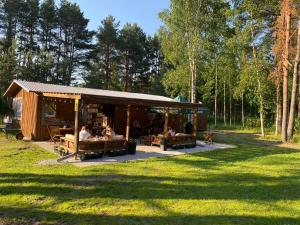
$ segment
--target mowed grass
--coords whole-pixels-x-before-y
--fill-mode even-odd
[[[250,224],[300,224],[300,149],[295,145],[281,146],[276,142],[260,139],[253,134],[227,133],[216,135],[216,140],[237,145],[235,149],[220,150],[176,157],[153,159],[135,162],[80,168],[65,164],[46,166],[37,165],[38,161],[57,157],[31,144],[12,140],[7,141],[0,136],[0,224],[71,224],[126,224],[130,225],[151,224],[163,225],[168,224],[205,224],[209,225]]]

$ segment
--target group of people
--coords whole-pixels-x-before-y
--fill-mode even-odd
[[[79,141],[86,141],[93,138],[98,138],[97,136],[95,137],[92,134],[92,132],[88,127],[84,126],[81,129],[80,133],[79,131]],[[108,126],[104,128],[101,133],[102,137],[106,137],[112,139],[116,135],[112,128],[109,126]]]
[[[116,135],[116,134],[113,129],[109,126],[105,127],[100,133],[97,133],[100,135],[92,135],[93,131],[86,126],[84,126],[81,129],[80,133],[79,131],[79,141],[83,141],[95,139],[99,139],[103,137],[105,137],[109,139],[113,139]],[[141,127],[138,120],[134,120],[133,124],[134,130],[134,131],[133,135],[138,137],[141,133],[142,128]],[[191,134],[193,129],[193,125],[189,122],[185,125],[185,133],[187,134]],[[173,127],[169,126],[166,135],[171,137],[176,136],[176,131]]]

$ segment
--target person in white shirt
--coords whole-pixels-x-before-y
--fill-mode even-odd
[[[3,119],[4,125],[5,123],[5,128],[8,129],[6,128],[11,128],[12,126],[12,119],[9,115],[5,115]]]
[[[175,136],[176,134],[175,130],[171,127],[169,127],[168,134],[170,136]]]
[[[91,136],[91,135],[88,131],[85,126],[83,126],[79,134],[79,141],[84,141],[88,140]]]
[[[112,128],[109,126],[107,126],[107,129],[106,134],[108,137],[113,139],[115,136],[116,135]]]

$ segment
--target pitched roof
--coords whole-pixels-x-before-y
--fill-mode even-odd
[[[108,102],[117,104],[121,104],[125,102],[138,105],[143,104],[160,106],[167,107],[192,108],[199,108],[203,103],[197,103],[179,102],[174,99],[163,96],[135,93],[130,92],[114,91],[98,89],[75,87],[42,83],[25,81],[23,80],[14,80],[9,87],[5,93],[4,96],[12,97],[21,89],[31,92],[43,94],[60,95],[81,95],[81,97],[92,97],[96,98],[101,99]]]
[[[29,92],[44,93],[49,93],[72,94],[76,94],[96,96],[106,97],[119,97],[131,99],[138,99],[158,101],[168,101],[173,102],[176,100],[163,96],[153,95],[137,93],[126,92],[106,90],[99,89],[85,88],[68,86],[49,84],[44,83],[32,82],[20,80],[14,80],[10,86],[5,93],[4,96],[11,96],[12,92],[11,90],[15,84]]]

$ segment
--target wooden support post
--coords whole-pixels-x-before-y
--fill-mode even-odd
[[[130,115],[131,107],[130,105],[127,105],[127,118],[126,133],[126,141],[128,142],[130,138],[130,119],[131,113]]]
[[[194,125],[193,134],[195,136],[197,136],[197,132],[198,128],[197,130],[198,126],[198,111],[196,110],[194,110],[194,116],[193,121]]]
[[[75,99],[75,110],[74,108],[75,114],[75,120],[74,129],[75,135],[74,133],[75,139],[74,147],[75,153],[75,158],[77,158],[77,155],[79,151],[79,128],[80,130],[79,125],[79,100],[77,99]]]
[[[165,118],[164,131],[164,135],[166,135],[168,131],[169,121],[169,108],[166,108],[165,114]]]

